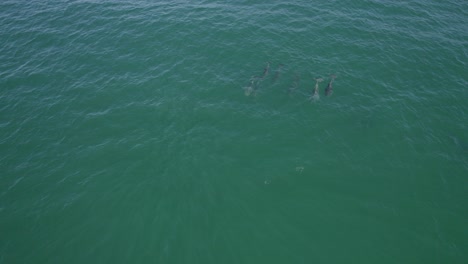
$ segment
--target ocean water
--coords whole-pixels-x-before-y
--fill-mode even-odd
[[[466,263],[468,258],[468,2],[459,0],[366,1],[232,1],[14,0],[0,1],[0,263]],[[310,101],[316,78],[324,78],[319,85],[320,100]],[[324,95],[332,74],[336,75],[331,96]]]

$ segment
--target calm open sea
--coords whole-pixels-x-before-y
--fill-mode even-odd
[[[230,1],[20,0],[0,1],[0,263],[224,263],[468,263],[468,2],[462,0],[364,1]],[[311,100],[316,78],[323,78],[318,87],[319,99]],[[333,95],[324,94],[334,74]]]

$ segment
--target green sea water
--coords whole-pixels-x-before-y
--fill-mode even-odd
[[[468,263],[468,2],[460,0],[375,1],[237,1],[7,0],[0,1],[0,263]],[[316,78],[325,79],[319,85],[320,100],[310,101]],[[324,95],[332,74],[336,75],[331,96]],[[268,73],[262,74],[270,62]]]

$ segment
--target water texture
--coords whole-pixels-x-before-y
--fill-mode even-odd
[[[0,2],[0,263],[466,263],[468,256],[468,89],[468,2],[464,1],[320,1],[193,1],[5,0]],[[310,100],[317,77],[325,80],[319,84],[319,100]],[[336,75],[331,96],[324,96],[331,74]]]

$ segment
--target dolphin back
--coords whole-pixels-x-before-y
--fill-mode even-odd
[[[337,76],[333,74],[329,76],[331,77],[331,79],[326,88],[325,89],[325,95],[327,96],[332,95],[333,91],[333,85],[332,87],[333,82],[336,77]]]

